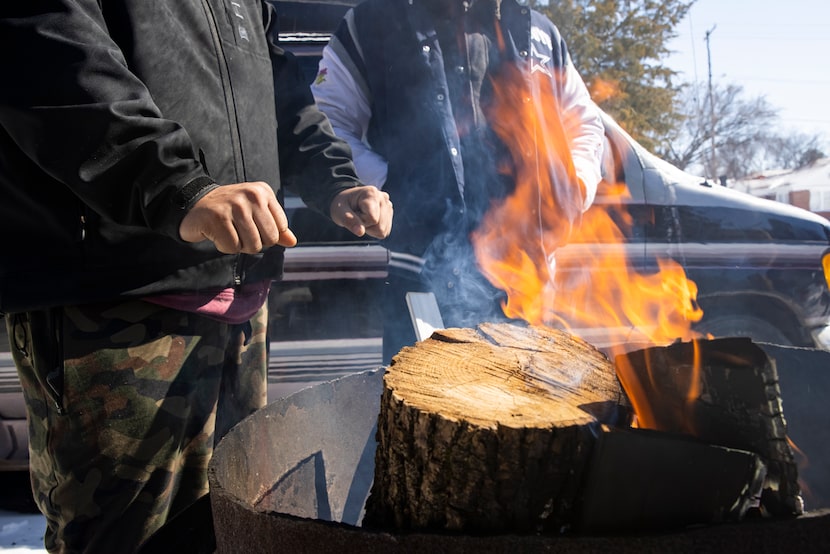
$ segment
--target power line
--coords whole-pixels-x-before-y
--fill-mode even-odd
[[[830,120],[815,119],[809,118],[797,118],[783,117],[779,117],[779,120],[785,122],[796,122],[805,123],[826,124],[830,124]]]
[[[830,80],[810,80],[781,78],[759,77],[745,77],[732,75],[728,75],[730,80],[745,81],[758,81],[782,84],[803,85],[813,85],[830,86]]]
[[[695,81],[699,80],[698,79],[697,70],[697,61],[695,43],[694,39],[691,40],[691,50],[694,70],[695,72]],[[695,36],[693,25],[692,15],[691,12],[688,15],[690,31],[690,38]]]
[[[716,120],[713,96],[712,70],[710,44],[710,36],[717,26],[713,24],[713,27],[706,31],[705,38],[707,51],[708,69],[708,85],[709,103],[711,118],[711,172],[717,172],[716,161],[716,152],[715,147],[716,141],[715,132]]]
[[[783,41],[787,42],[794,41],[808,41],[812,42],[821,41],[830,41],[830,36],[825,35],[817,36],[810,36],[802,34],[798,36],[763,35],[731,35],[727,34],[719,37],[719,41],[774,41],[778,43]]]

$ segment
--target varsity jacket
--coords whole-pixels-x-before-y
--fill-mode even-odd
[[[452,99],[470,86],[474,104],[488,102],[490,72],[507,63],[519,69],[533,95],[532,79],[548,79],[555,92],[570,145],[571,158],[562,161],[583,188],[578,209],[585,210],[592,204],[600,178],[603,132],[599,112],[572,63],[558,29],[545,16],[513,0],[476,0],[464,4],[484,12],[465,24],[484,31],[467,33],[466,50],[448,55],[452,47],[428,10],[451,4],[445,0],[366,0],[348,12],[325,49],[312,90],[320,108],[327,114],[337,134],[350,144],[360,180],[387,190],[396,208],[395,223],[386,244],[392,251],[422,256],[439,234],[466,217],[474,225],[481,214],[470,212],[487,208],[491,199],[510,192],[493,190],[502,186],[491,176],[500,173],[499,161],[482,156],[462,160],[463,134],[458,127],[458,110],[465,107]],[[476,105],[470,107],[474,120],[482,110]],[[479,38],[483,35],[493,37],[489,46]],[[487,29],[488,21],[499,29]],[[504,45],[494,44],[502,36]],[[516,97],[517,105],[527,99]]]
[[[296,61],[279,46],[273,7],[258,0],[46,0],[35,2],[5,2],[0,10],[0,76],[0,205],[0,312],[173,292],[209,290],[280,277],[284,251],[277,246],[260,255],[223,255],[208,241],[192,245],[181,240],[177,230],[188,208],[216,185],[265,180],[281,196],[281,185],[295,185],[306,203],[327,214],[333,196],[358,183],[346,144],[333,136],[330,124],[316,106]]]

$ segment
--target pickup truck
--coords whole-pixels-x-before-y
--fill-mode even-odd
[[[706,336],[749,336],[758,341],[805,347],[827,347],[830,343],[830,295],[826,270],[830,270],[830,224],[825,218],[796,207],[751,196],[681,170],[654,156],[629,136],[611,117],[604,113],[606,136],[604,175],[593,209],[602,210],[619,199],[611,193],[615,184],[624,183],[628,194],[624,209],[635,224],[625,230],[626,255],[636,268],[645,272],[654,270],[657,258],[670,258],[677,262],[698,288],[697,302],[705,315],[693,328]],[[276,0],[285,44],[297,54],[310,80],[315,77],[322,46],[347,10],[362,0]],[[586,249],[599,248],[603,245],[571,244],[557,252],[557,267],[567,266],[568,261],[582,258]],[[571,330],[598,345],[607,343],[608,331],[596,328]],[[625,334],[634,338],[639,334],[636,328]],[[325,236],[325,231],[317,231],[318,236]]]
[[[680,264],[698,289],[697,301],[704,314],[694,329],[715,337],[747,336],[756,341],[810,348],[830,349],[830,221],[807,211],[735,191],[677,169],[647,151],[606,115],[606,182],[601,185],[593,210],[611,201],[609,182],[624,183],[630,193],[624,207],[634,223],[626,232],[626,251],[638,268],[649,272],[658,257],[668,257]],[[269,373],[269,398],[273,400],[315,383],[382,365],[382,316],[378,300],[392,255],[379,242],[355,239],[303,206],[298,197],[287,195],[286,208],[300,245],[287,251],[284,281],[274,284],[269,300],[271,311],[271,343]],[[276,0],[284,44],[297,55],[311,81],[324,44],[344,13],[360,0]],[[27,469],[27,439],[22,395],[3,328],[0,332],[0,470]],[[600,244],[571,244],[557,253],[557,264],[563,266]],[[597,327],[571,330],[599,347],[607,342],[609,330]],[[640,330],[632,328],[624,331],[635,342]]]

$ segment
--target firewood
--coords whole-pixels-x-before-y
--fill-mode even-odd
[[[482,324],[476,329],[449,329],[437,331],[427,340],[403,349],[386,369],[378,425],[374,484],[366,505],[363,527],[482,533],[556,531],[571,524],[580,486],[600,424],[612,424],[626,414],[624,396],[610,360],[603,353],[575,336],[557,330],[504,324]]]
[[[661,347],[653,347],[617,356],[615,361],[620,378],[632,403],[638,407],[638,425],[643,428],[688,435],[712,444],[754,452],[760,456],[768,470],[761,501],[762,510],[774,516],[793,516],[803,514],[803,502],[798,481],[798,469],[788,437],[776,362],[748,338],[725,338],[712,340],[700,340]]]
[[[758,455],[748,451],[711,444],[685,434],[669,433],[644,429],[603,427],[584,481],[584,490],[581,500],[581,513],[575,531],[585,534],[633,533],[677,531],[691,526],[740,521],[757,508],[768,469]]]

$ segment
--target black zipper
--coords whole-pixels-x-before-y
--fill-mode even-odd
[[[66,411],[64,407],[64,377],[65,373],[63,347],[63,312],[62,308],[53,308],[48,311],[49,323],[49,328],[53,341],[54,348],[52,364],[52,369],[45,375],[45,381],[51,392],[56,410],[60,415],[64,415]]]
[[[233,267],[233,282],[235,287],[238,287],[242,285],[243,261],[245,256],[242,254],[237,254]]]
[[[225,105],[228,115],[229,130],[233,152],[233,159],[237,181],[240,177],[244,180],[245,173],[241,147],[241,135],[238,117],[235,107],[235,100],[231,83],[230,72],[227,65],[227,60],[222,45],[215,13],[209,1],[201,0],[214,45],[219,73],[225,93]],[[236,256],[233,266],[233,282],[235,287],[242,285],[243,260],[244,256],[240,254]],[[202,165],[206,166],[205,160],[202,158]]]

